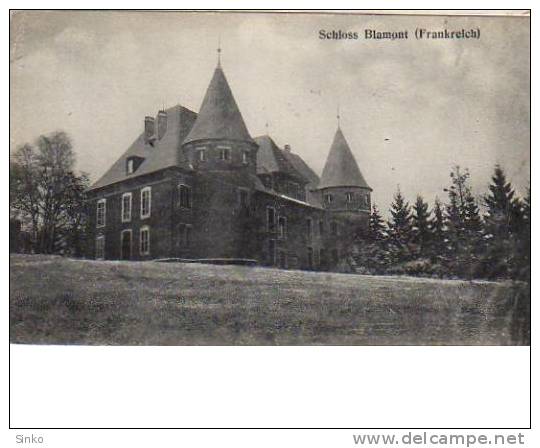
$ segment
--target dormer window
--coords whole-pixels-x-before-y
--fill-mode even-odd
[[[229,161],[231,158],[231,148],[227,146],[218,146],[220,156],[220,160],[227,161]]]
[[[346,199],[347,203],[352,203],[354,199],[354,194],[351,192],[347,192],[346,195]]]
[[[144,160],[144,158],[136,156],[130,156],[126,161],[126,174],[129,175],[133,174],[133,173],[137,170]]]
[[[246,165],[249,164],[249,152],[247,151],[243,151],[242,156],[242,163]]]
[[[328,205],[329,204],[333,202],[333,198],[332,194],[329,194],[329,193],[325,195],[325,201]]]

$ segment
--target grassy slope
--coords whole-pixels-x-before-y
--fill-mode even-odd
[[[521,329],[512,315],[519,288],[509,283],[472,282],[395,277],[382,277],[280,270],[234,266],[143,262],[102,262],[66,259],[50,256],[12,255],[10,271],[10,317],[11,341],[21,343],[154,345],[307,344],[355,345],[500,344],[520,343],[516,338]]]

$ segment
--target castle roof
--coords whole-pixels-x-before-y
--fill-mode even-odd
[[[276,172],[286,174],[296,179],[304,181],[304,183],[308,183],[309,181],[291,162],[285,153],[288,152],[279,148],[271,137],[267,135],[255,137],[255,141],[259,146],[257,153],[257,174],[264,174]]]
[[[309,187],[316,188],[319,183],[320,179],[319,177],[307,163],[297,154],[296,154],[286,150],[282,152],[289,162],[293,165],[296,170],[302,174],[302,175],[308,182]]]
[[[144,131],[140,134],[130,146],[99,180],[92,185],[89,189],[96,189],[128,179],[147,174],[172,166],[177,166],[189,169],[188,164],[180,148],[183,141],[190,130],[197,116],[196,113],[180,105],[165,109],[167,117],[167,128],[161,139],[155,138],[151,144],[145,142]],[[127,174],[127,160],[132,157],[136,157],[143,161],[133,174]]]
[[[361,172],[346,140],[339,126],[333,140],[321,178],[318,189],[333,187],[352,187],[352,186],[370,189]]]
[[[211,139],[245,141],[254,143],[247,129],[226,78],[224,73],[219,64],[214,73],[212,79],[209,85],[204,98],[196,122],[183,143],[188,143],[200,140]]]

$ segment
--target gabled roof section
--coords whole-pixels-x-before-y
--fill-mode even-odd
[[[320,179],[319,177],[312,169],[299,155],[286,150],[282,152],[287,159],[293,166],[308,182],[309,187],[316,188],[319,183]]]
[[[132,144],[98,181],[93,184],[90,189],[96,189],[128,179],[147,174],[169,167],[174,166],[189,168],[181,150],[181,144],[192,127],[197,117],[196,113],[180,105],[166,109],[167,119],[167,128],[161,139],[156,138],[152,140],[152,144],[145,142],[144,131],[140,134]],[[131,174],[127,174],[127,160],[133,157],[142,159],[136,170]]]
[[[211,139],[222,140],[245,141],[253,143],[253,139],[251,138],[222,69],[219,65],[215,70],[211,81],[209,85],[202,103],[196,122],[184,142],[184,144],[200,140]]]
[[[301,171],[297,170],[286,155],[286,151],[279,148],[271,137],[267,135],[255,137],[255,141],[259,146],[257,153],[257,174],[265,174],[277,172],[285,174],[302,181],[305,183],[309,183],[309,179],[304,176]]]
[[[329,153],[321,178],[318,188],[320,189],[324,188],[346,186],[353,186],[371,189],[368,185],[360,171],[360,170],[347,142],[340,128],[338,127],[332,144]]]

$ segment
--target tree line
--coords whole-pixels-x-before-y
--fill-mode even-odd
[[[495,165],[488,192],[478,200],[474,197],[470,184],[470,173],[456,165],[451,171],[449,185],[445,190],[447,197],[444,203],[437,197],[432,207],[419,194],[411,206],[398,187],[389,211],[389,218],[385,220],[375,204],[372,209],[368,229],[360,230],[353,246],[352,257],[356,271],[377,274],[407,274],[439,277],[478,278],[494,279],[503,278],[530,280],[530,187],[524,198],[518,197],[501,166]]]

